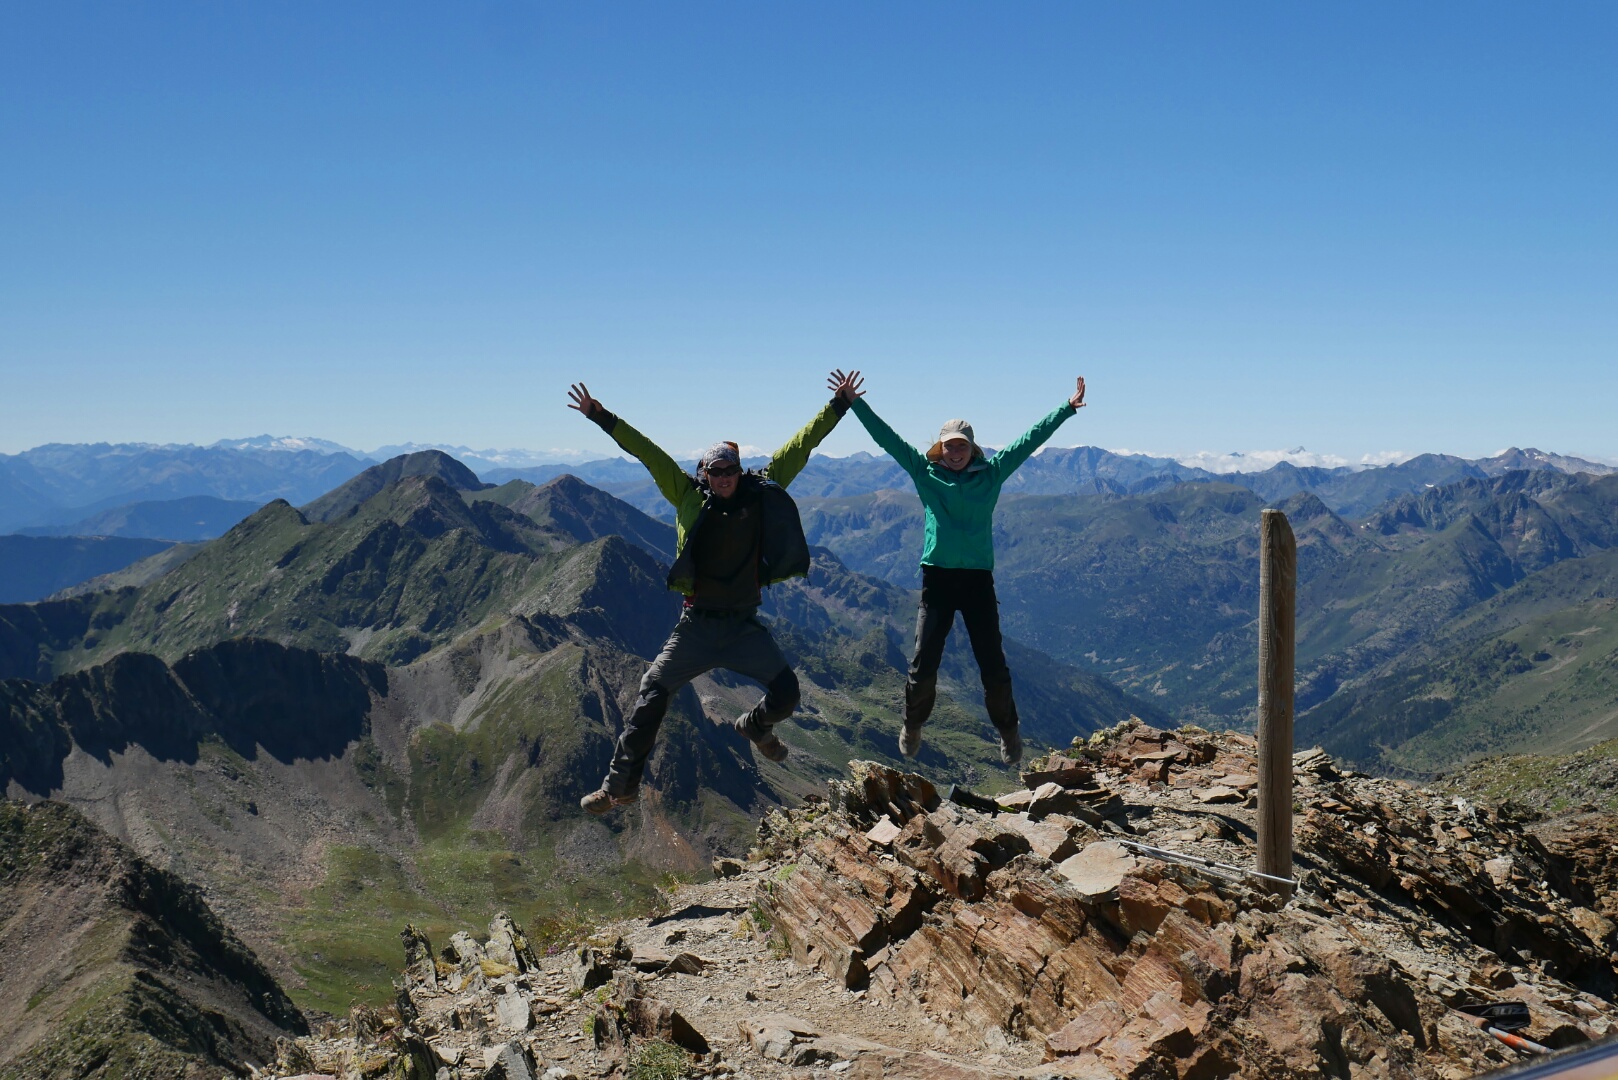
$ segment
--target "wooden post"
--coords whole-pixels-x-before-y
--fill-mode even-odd
[[[1293,734],[1296,571],[1296,541],[1285,514],[1278,510],[1263,510],[1261,520],[1259,631],[1258,768],[1258,872],[1280,878],[1292,878]],[[1291,887],[1266,880],[1267,888],[1290,896]]]

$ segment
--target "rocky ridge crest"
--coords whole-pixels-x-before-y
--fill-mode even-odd
[[[1456,1006],[1510,1000],[1526,1003],[1533,1021],[1522,1035],[1556,1049],[1618,1034],[1614,994],[1618,936],[1580,868],[1552,852],[1514,816],[1402,782],[1342,772],[1319,750],[1296,755],[1296,896],[1286,902],[1234,867],[1252,865],[1255,745],[1247,736],[1188,728],[1166,733],[1132,721],[1031,766],[1025,789],[988,799],[868,762],[854,762],[826,799],[765,819],[751,864],[718,864],[719,879],[683,890],[664,917],[618,923],[577,953],[535,958],[507,945],[521,934],[495,926],[488,946],[458,937],[437,963],[417,941],[398,1004],[380,1021],[359,1017],[301,1044],[318,1076],[382,1075],[357,1066],[359,1047],[390,1047],[393,1075],[449,1078],[628,1076],[1068,1077],[1195,1080],[1232,1076],[1462,1078],[1515,1058]],[[1140,845],[1174,850],[1200,866],[1148,857]],[[648,1055],[666,1049],[675,1072],[649,1072]]]

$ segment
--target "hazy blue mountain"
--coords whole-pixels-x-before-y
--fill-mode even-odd
[[[220,441],[208,447],[136,444],[49,444],[15,455],[0,455],[0,532],[39,527],[60,527],[129,503],[201,496],[263,504],[279,497],[301,506],[373,465],[375,460],[323,439],[264,436]],[[1483,477],[1523,468],[1604,475],[1613,467],[1534,449],[1507,451],[1493,458],[1473,460],[1427,454],[1388,468],[1299,468],[1285,463],[1260,472],[1217,474],[1161,457],[1117,454],[1095,447],[1049,448],[1033,458],[1011,481],[1007,491],[1035,494],[1140,494],[1191,481],[1236,483],[1274,501],[1305,490],[1316,495],[1338,515],[1361,516],[1391,498],[1470,477]],[[638,463],[620,458],[533,465],[535,459],[565,457],[567,452],[480,451],[459,458],[486,482],[499,486],[517,478],[539,485],[569,473],[661,520],[671,520],[671,512]],[[794,491],[806,497],[845,497],[908,484],[907,478],[887,456],[859,453],[842,458],[814,457],[795,483]],[[412,445],[390,448],[417,453],[430,449]]]
[[[371,462],[343,453],[102,443],[98,444],[48,444],[14,455],[0,455],[0,527],[0,531],[73,523],[102,511],[133,503],[206,495],[222,499],[262,504],[278,498],[300,503],[316,497],[364,470]]]
[[[57,592],[96,576],[117,571],[169,547],[169,542],[151,539],[102,537],[41,537],[0,535],[0,603],[17,603],[41,600]]]
[[[0,455],[0,534],[14,531],[17,526],[48,517],[55,508],[51,500],[13,474],[6,458]]]
[[[64,525],[42,526],[18,530],[24,536],[107,536],[152,538],[181,542],[215,539],[263,505],[253,501],[224,500],[213,496],[193,496],[180,499],[131,503]]]

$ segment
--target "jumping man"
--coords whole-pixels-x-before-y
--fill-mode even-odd
[[[757,618],[761,587],[809,572],[810,556],[796,506],[784,490],[848,408],[858,376],[836,373],[829,383],[834,398],[757,473],[743,473],[736,443],[719,441],[703,453],[695,476],[686,473],[669,455],[594,399],[582,383],[570,387],[570,406],[595,423],[647,468],[662,495],[675,507],[677,550],[667,585],[685,596],[683,613],[661,651],[644,674],[635,707],[618,740],[609,771],[600,788],[581,799],[582,808],[595,815],[636,800],[646,762],[673,693],[699,675],[721,666],[760,683],[766,688],[762,700],[731,724],[772,761],[785,760],[788,750],[772,729],[792,714],[800,699],[798,680],[767,628]]]

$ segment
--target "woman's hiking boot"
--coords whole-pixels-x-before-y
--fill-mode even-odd
[[[603,786],[580,799],[581,808],[594,815],[603,815],[615,807],[631,804],[638,801],[638,792],[620,796],[614,796]]]
[[[922,740],[922,728],[920,724],[915,725],[903,724],[898,744],[901,753],[904,757],[913,758],[919,753]]]
[[[1009,766],[1017,764],[1022,759],[1022,744],[1019,727],[1014,725],[1008,728],[997,728],[999,736],[1000,750],[1003,763]]]

